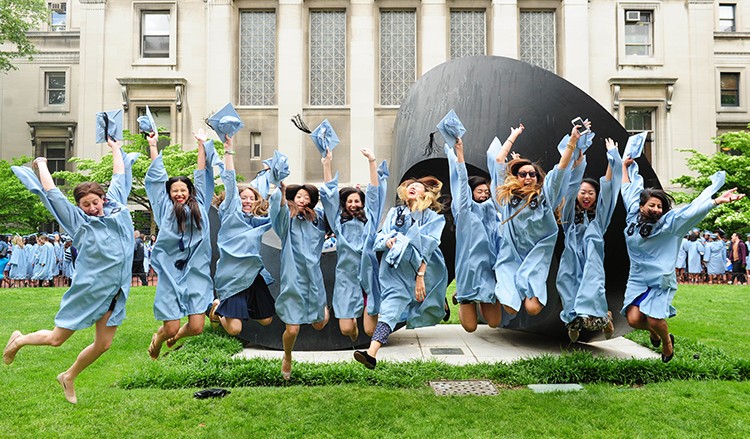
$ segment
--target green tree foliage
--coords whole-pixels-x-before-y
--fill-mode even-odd
[[[726,184],[722,190],[738,187],[738,193],[750,194],[750,132],[741,131],[725,133],[714,139],[714,143],[721,146],[721,151],[709,156],[692,149],[682,150],[691,154],[687,161],[687,166],[697,173],[697,177],[684,175],[671,181],[693,191],[687,192],[678,192],[672,193],[678,203],[690,202],[706,187],[710,184],[709,176],[720,170],[726,171]],[[734,232],[745,234],[750,232],[750,199],[745,198],[737,202],[724,204],[713,209],[699,226],[703,229],[712,230],[720,228],[730,234]]]
[[[37,51],[27,36],[28,31],[37,27],[47,19],[49,13],[46,0],[0,0],[0,49],[6,44],[16,47],[14,51],[0,50],[0,72],[6,72],[17,68],[11,63],[14,58],[30,57]]]
[[[51,221],[52,217],[37,196],[28,191],[11,170],[11,165],[20,166],[31,161],[30,157],[19,157],[10,163],[4,160],[0,161],[0,201],[0,222],[2,226],[0,232],[25,234],[36,232],[41,224]]]

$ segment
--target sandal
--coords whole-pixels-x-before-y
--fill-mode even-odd
[[[13,363],[16,354],[19,348],[14,348],[12,347],[17,339],[23,334],[17,330],[12,333],[6,346],[4,350],[3,356],[3,360],[5,364],[9,364]]]
[[[161,348],[161,344],[157,345],[156,341],[157,337],[157,333],[155,333],[152,337],[151,342],[148,349],[148,353],[150,357],[154,360],[157,360],[159,356]]]
[[[614,330],[613,317],[611,311],[607,311],[608,317],[608,321],[604,329],[603,330],[605,337],[607,340],[611,339],[613,336]]]
[[[166,340],[166,345],[168,348],[172,348],[176,343],[179,340],[173,337]]]
[[[292,365],[291,361],[287,364],[289,364],[289,370],[287,371],[284,370],[284,365],[286,364],[286,360],[284,357],[282,360],[282,365],[281,372],[282,376],[285,381],[289,381],[290,380],[292,371],[291,372]]]
[[[355,343],[359,336],[359,332],[358,327],[355,320],[354,332],[350,336],[350,340],[351,338],[352,343]]]
[[[212,304],[212,306],[210,310],[208,315],[211,325],[215,330],[220,322],[219,316],[215,315],[215,313],[220,303],[220,299],[215,299]]]
[[[673,334],[670,333],[669,335],[672,346],[672,353],[669,355],[664,355],[663,352],[661,356],[662,362],[667,363],[671,361],[674,355],[674,351],[675,351],[674,347],[674,343],[675,343]]]

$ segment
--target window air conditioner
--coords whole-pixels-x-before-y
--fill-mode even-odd
[[[625,18],[626,22],[636,22],[640,21],[640,11],[626,11],[626,16]]]
[[[51,11],[61,14],[65,14],[66,12],[66,3],[62,2],[57,2],[59,3],[49,3],[49,7]]]

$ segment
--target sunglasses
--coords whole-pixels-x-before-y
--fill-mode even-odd
[[[526,178],[527,176],[531,178],[535,178],[537,177],[537,173],[534,171],[524,172],[526,171],[519,171],[517,174],[518,177],[522,178]]]

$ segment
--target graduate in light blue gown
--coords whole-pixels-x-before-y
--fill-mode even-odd
[[[32,286],[31,280],[33,273],[33,264],[36,254],[37,247],[36,240],[36,235],[31,235],[26,238],[27,242],[26,246],[24,247],[25,255],[27,262],[27,276],[28,284]]]
[[[611,338],[614,331],[612,315],[608,308],[605,287],[604,256],[604,236],[611,220],[620,191],[622,166],[616,142],[608,138],[605,142],[608,164],[606,174],[597,181],[583,177],[587,165],[586,156],[582,154],[574,163],[565,195],[565,204],[561,212],[560,217],[565,236],[565,247],[560,260],[557,277],[557,288],[563,307],[559,317],[566,325],[571,342],[576,342],[581,330],[595,331],[603,330],[607,339]]]
[[[275,304],[276,313],[286,326],[283,336],[284,355],[282,361],[282,375],[285,380],[291,379],[292,361],[292,352],[301,324],[310,324],[316,330],[323,330],[329,319],[326,293],[320,264],[320,260],[326,229],[323,209],[316,207],[319,195],[317,187],[308,184],[286,186],[282,183],[274,192],[270,199],[270,214],[273,228],[281,241],[281,276],[280,291]]]
[[[72,205],[61,191],[57,189],[51,176],[45,158],[41,157],[33,161],[39,170],[39,181],[31,169],[23,167],[13,167],[13,171],[30,190],[39,196],[47,208],[64,229],[72,235],[74,243],[80,250],[77,262],[80,269],[74,278],[71,287],[63,295],[53,330],[41,330],[25,335],[18,331],[13,333],[4,351],[3,359],[6,364],[12,363],[19,348],[28,345],[60,346],[76,331],[95,325],[96,329],[93,343],[83,349],[71,367],[57,376],[57,380],[63,388],[66,399],[74,405],[77,401],[73,382],[81,372],[109,349],[117,328],[125,317],[125,306],[129,291],[131,278],[133,224],[127,205],[127,199],[132,185],[131,166],[138,154],[123,155],[119,143],[109,139],[108,143],[113,153],[113,175],[107,194],[98,183],[80,183],[73,191],[77,205]]]
[[[643,179],[638,172],[638,165],[627,154],[623,159],[623,183],[621,192],[626,210],[626,222],[625,238],[630,260],[630,269],[623,307],[621,311],[632,328],[649,330],[652,344],[656,347],[662,344],[662,361],[667,362],[672,359],[674,352],[674,337],[669,333],[667,319],[675,315],[677,310],[671,305],[677,289],[675,265],[682,238],[693,226],[700,222],[714,206],[743,199],[744,194],[736,194],[736,187],[712,200],[712,196],[724,185],[725,175],[723,170],[711,176],[712,184],[689,204],[678,209],[671,210],[671,197],[661,189],[644,188]]]
[[[452,196],[451,209],[455,224],[456,242],[455,273],[456,299],[459,303],[459,317],[462,327],[468,332],[475,332],[478,322],[478,306],[486,323],[493,328],[500,326],[502,319],[502,309],[495,295],[495,275],[493,266],[496,259],[499,243],[499,227],[500,223],[495,206],[490,196],[489,181],[483,177],[468,175],[464,156],[462,139],[457,138],[453,149],[445,144],[445,152],[448,159]]]
[[[209,317],[214,322],[218,321],[229,334],[236,336],[242,331],[243,321],[253,319],[265,327],[272,322],[274,313],[274,300],[268,288],[274,280],[264,268],[260,253],[263,234],[272,227],[268,213],[269,203],[254,186],[255,181],[249,185],[243,185],[238,188],[234,162],[235,149],[231,137],[227,136],[224,144],[225,154],[220,176],[225,186],[225,196],[218,208],[220,223],[217,241],[219,256],[214,277],[214,285],[219,297],[214,302]],[[258,178],[264,178],[267,170]]]
[[[145,178],[146,190],[159,231],[159,238],[152,252],[152,264],[158,276],[158,281],[153,309],[155,318],[164,323],[152,337],[148,352],[152,359],[157,359],[164,341],[171,348],[180,338],[201,334],[205,321],[205,314],[213,300],[213,284],[209,269],[211,254],[208,217],[206,207],[213,197],[213,177],[206,168],[206,151],[207,133],[201,128],[195,135],[198,145],[197,167],[192,181],[184,176],[168,177],[164,166],[162,154],[158,152],[156,133],[147,137],[152,161]],[[189,320],[180,327],[180,319],[187,316]]]
[[[677,281],[679,282],[683,282],[687,280],[686,272],[687,262],[687,251],[688,241],[687,236],[683,237],[678,253],[676,265]]]
[[[14,288],[24,286],[28,279],[28,264],[29,266],[28,256],[23,239],[20,235],[15,235],[12,240],[13,246],[13,252],[10,258],[9,265],[9,276],[13,283]]]
[[[505,160],[518,136],[523,132],[524,128],[521,124],[518,128],[511,128],[511,133],[496,156],[491,170],[495,199],[502,218],[500,229],[501,239],[495,266],[496,278],[496,295],[508,314],[515,315],[523,307],[529,315],[538,315],[547,302],[546,284],[558,232],[558,227],[555,212],[561,202],[569,164],[580,135],[575,126],[571,131],[571,138],[558,163],[545,178],[545,173],[537,164],[525,159],[514,159],[506,164]]]
[[[718,240],[718,235],[711,233],[709,236],[708,241],[705,245],[704,261],[706,265],[706,270],[709,277],[709,284],[722,284],[724,275],[726,271],[726,251],[724,243],[720,240]]]
[[[333,178],[331,168],[332,154],[330,148],[322,159],[325,184],[321,188],[321,199],[325,212],[326,219],[335,234],[337,260],[335,280],[332,302],[335,317],[339,320],[339,327],[343,335],[349,336],[353,343],[360,336],[356,319],[364,314],[363,323],[365,332],[372,337],[377,322],[380,297],[380,287],[377,279],[378,263],[373,247],[375,237],[384,208],[388,173],[385,160],[378,168],[374,154],[368,149],[359,150],[368,161],[370,181],[365,193],[355,187],[338,188],[338,174]],[[367,312],[365,313],[365,295],[367,299]]]
[[[397,191],[400,204],[389,211],[375,241],[374,250],[385,252],[380,260],[379,275],[381,294],[380,315],[368,350],[355,351],[354,358],[371,370],[376,367],[376,355],[398,323],[405,321],[408,329],[436,325],[446,315],[444,307],[447,283],[447,270],[444,258],[438,246],[446,219],[438,213],[443,209],[438,199],[443,183],[431,176],[416,179],[408,179],[401,183]]]
[[[41,234],[37,239],[38,245],[34,256],[33,265],[32,281],[37,281],[39,287],[46,286],[52,287],[54,278],[57,268],[57,263],[54,246],[49,242],[49,238],[45,234]]]
[[[686,264],[689,283],[698,283],[700,275],[704,266],[702,264],[704,251],[704,246],[700,239],[698,232],[694,230],[690,234],[687,243],[685,244],[686,256]]]

